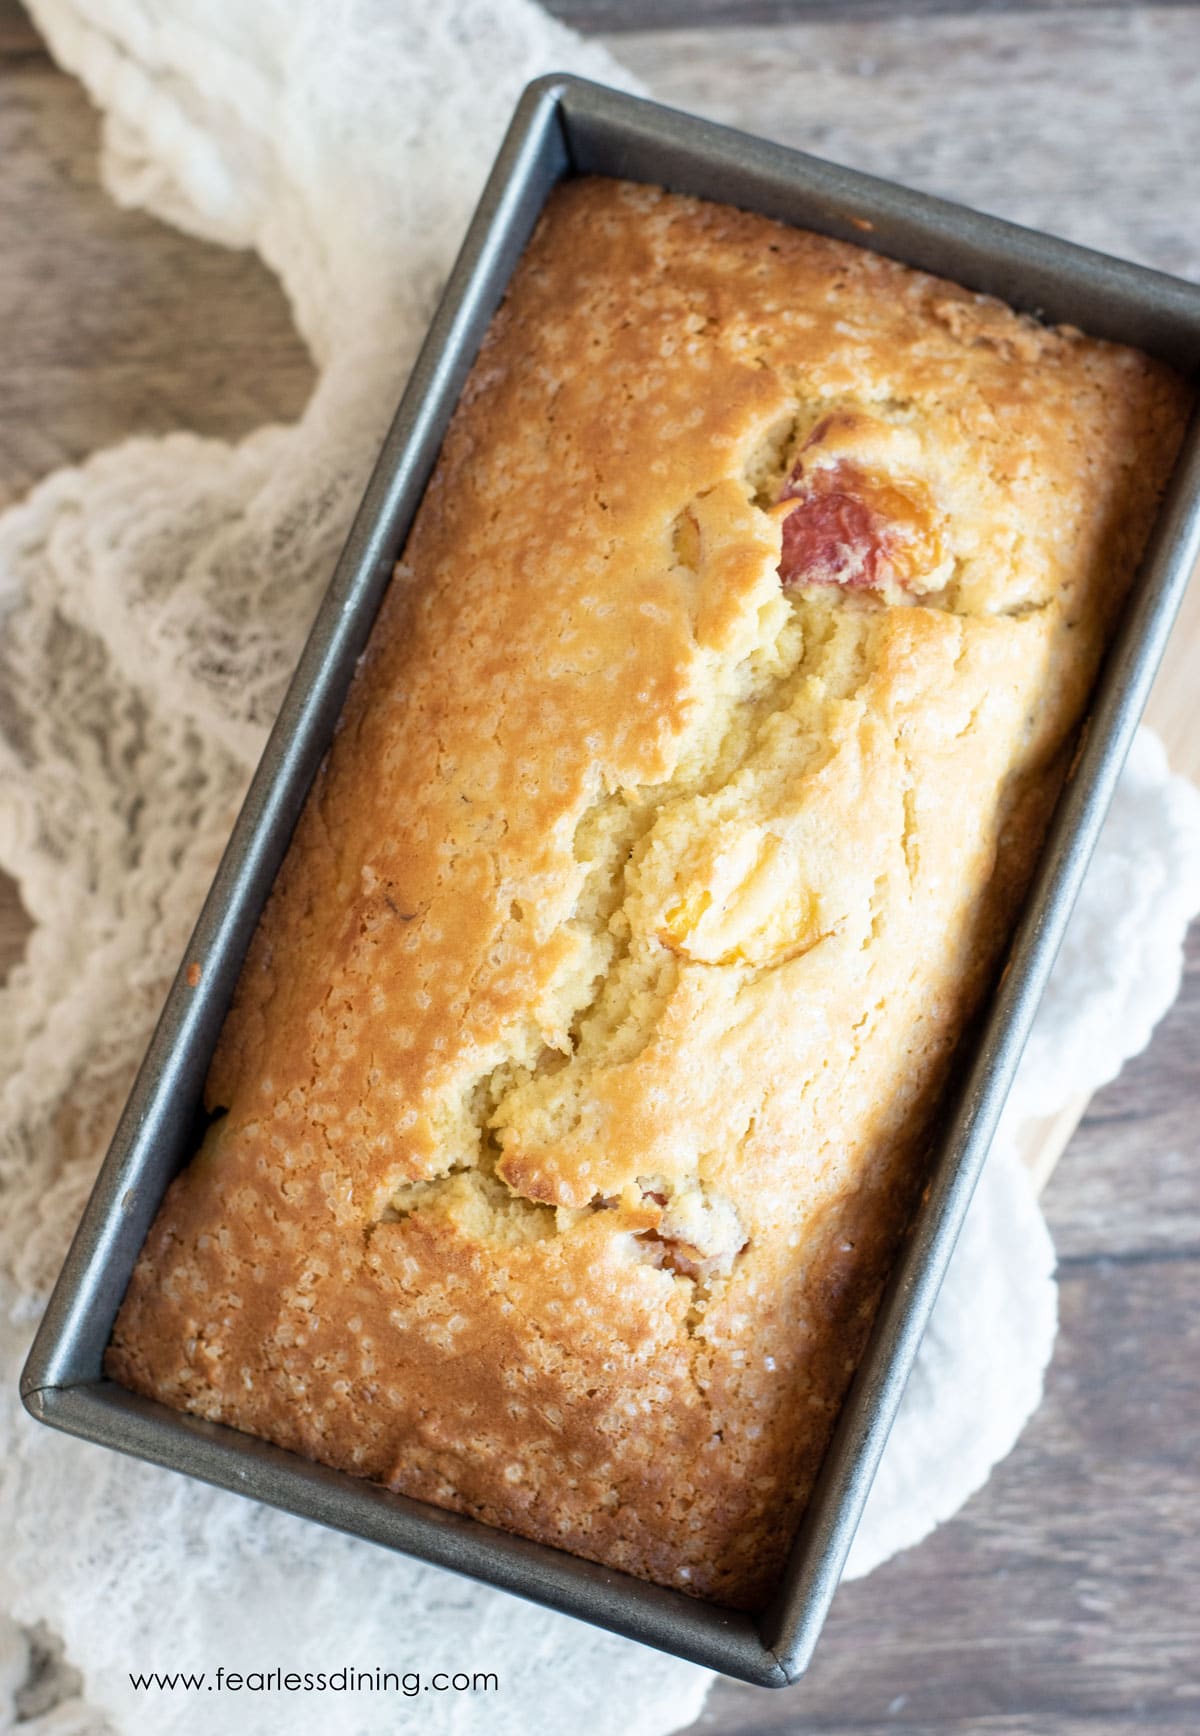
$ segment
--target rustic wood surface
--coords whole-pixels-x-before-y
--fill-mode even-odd
[[[547,9],[578,30],[598,34],[631,34],[645,31],[688,27],[721,28],[788,24],[824,20],[842,23],[867,20],[959,15],[991,18],[1004,13],[1135,10],[1143,3],[1138,0],[1114,7],[1109,0],[548,0]],[[1197,0],[1165,0],[1169,7],[1195,6]]]
[[[1193,934],[1182,996],[1147,1053],[1095,1100],[1050,1183],[1045,1202],[1061,1257],[1062,1330],[1044,1405],[1017,1450],[960,1517],[921,1547],[840,1593],[809,1680],[781,1695],[719,1683],[697,1732],[993,1732],[1069,1736],[1085,1730],[1191,1732],[1200,1728],[1200,1498],[1196,1469],[1200,1451],[1200,1183],[1195,1122],[1200,1095],[1200,929]],[[1029,15],[1023,1],[977,6],[909,0],[905,13],[969,13],[969,17],[897,18],[887,0],[795,0],[737,5],[714,0],[556,0],[559,15],[613,32],[612,48],[665,99],[953,195],[1192,276],[1200,276],[1200,11],[1189,7],[1100,8],[1086,1]],[[126,435],[189,427],[228,436],[300,410],[313,375],[275,282],[253,259],[203,246],[107,202],[96,182],[97,124],[78,88],[52,66],[15,0],[0,0],[0,507],[18,498],[44,473]],[[1187,683],[1188,645],[1200,645],[1200,592],[1193,586],[1190,633],[1177,635],[1155,719],[1183,757],[1200,741],[1200,683]],[[0,972],[19,954],[27,927],[11,887],[0,887]]]

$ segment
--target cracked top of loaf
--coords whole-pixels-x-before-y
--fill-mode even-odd
[[[864,250],[640,185],[580,179],[554,193],[475,365],[341,721],[251,949],[207,1085],[212,1128],[161,1207],[119,1318],[107,1366],[134,1388],[427,1499],[711,1599],[754,1607],[776,1580],[922,1176],[932,1117],[957,1037],[989,985],[1035,858],[1103,646],[1138,558],[1190,407],[1182,382],[1143,355],[1054,328]]]

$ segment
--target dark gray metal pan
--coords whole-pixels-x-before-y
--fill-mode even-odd
[[[22,1393],[30,1413],[47,1423],[471,1576],[753,1683],[781,1687],[804,1672],[835,1588],[914,1355],[951,1253],[1051,964],[1200,544],[1200,428],[1193,426],[1090,711],[1079,754],[997,992],[959,1064],[957,1094],[945,1118],[929,1188],[887,1289],[868,1348],[846,1402],[775,1603],[760,1619],[718,1608],[396,1495],[241,1434],[147,1402],[103,1378],[102,1355],[137,1256],[169,1181],[191,1154],[204,1076],[249,940],[333,727],[471,362],[551,187],[567,174],[600,173],[662,184],[843,238],[1003,298],[1019,308],[1151,351],[1194,378],[1200,370],[1200,288],[567,76],[548,76],[526,90],[489,180],[184,959],[203,964],[197,987],[181,967],[24,1370]]]

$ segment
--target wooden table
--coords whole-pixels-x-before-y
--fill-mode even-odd
[[[1195,1127],[1200,1100],[1200,928],[1193,932],[1182,996],[1146,1053],[1094,1101],[1048,1188],[1045,1202],[1060,1254],[1062,1328],[1044,1405],[1015,1452],[961,1516],[921,1547],[840,1593],[809,1679],[783,1695],[719,1683],[697,1732],[984,1733],[1042,1736],[1200,1730],[1200,1178]],[[559,0],[556,11],[596,30],[664,98],[1009,214],[1200,277],[1200,10],[1187,5],[1146,8],[907,1],[907,19],[886,1]],[[125,435],[188,427],[227,437],[299,412],[313,377],[275,281],[251,258],[204,246],[108,203],[96,183],[97,124],[78,88],[52,65],[15,0],[0,2],[0,507],[18,498],[43,473]],[[1176,638],[1172,707],[1157,716],[1178,750],[1200,738],[1200,684],[1179,680],[1200,633]],[[13,888],[0,885],[0,971],[19,954],[26,928]]]

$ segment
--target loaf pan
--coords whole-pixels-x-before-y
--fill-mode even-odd
[[[571,174],[601,174],[660,184],[854,242],[1036,313],[1154,353],[1194,379],[1200,371],[1200,288],[563,74],[534,82],[523,95],[403,398],[38,1333],[22,1379],[24,1403],[43,1422],[454,1570],[754,1684],[783,1687],[806,1669],[1049,970],[1200,544],[1200,430],[1193,424],[1096,692],[1037,876],[996,992],[961,1053],[926,1192],[889,1284],[772,1607],[758,1618],[710,1605],[384,1490],[247,1436],[139,1398],[103,1377],[102,1357],[133,1266],[170,1180],[193,1152],[205,1074],[248,944],[333,727],[470,365],[551,188]]]

